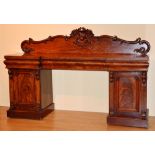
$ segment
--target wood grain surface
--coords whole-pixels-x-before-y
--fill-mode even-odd
[[[52,85],[51,83],[52,77],[50,70],[62,70],[107,71],[109,72],[109,115],[107,120],[108,124],[115,124],[129,126],[143,127],[148,128],[147,94],[147,73],[149,65],[149,58],[147,54],[150,49],[150,45],[148,41],[139,38],[134,41],[128,41],[121,39],[116,36],[103,35],[99,36],[95,36],[91,30],[81,27],[81,28],[73,30],[69,36],[58,35],[39,41],[34,41],[33,39],[25,40],[21,43],[21,47],[24,52],[22,56],[16,56],[12,55],[6,56],[4,62],[9,72],[10,102],[10,108],[7,116],[12,117],[40,119],[54,109]]]
[[[8,107],[0,107],[0,130],[3,131],[155,131],[155,117],[149,117],[149,127],[148,129],[144,128],[128,127],[109,125],[107,125],[107,115],[109,115],[104,113],[90,112],[71,111],[57,110],[56,110],[51,113],[45,117],[41,120],[18,119],[12,118],[8,118],[6,114]]]

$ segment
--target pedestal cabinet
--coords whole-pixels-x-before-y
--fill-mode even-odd
[[[147,72],[110,72],[109,81],[109,92],[110,96],[109,101],[110,101],[109,106],[109,111],[108,122],[114,124],[120,124],[120,125],[124,124],[124,122],[130,126],[130,125],[135,126],[139,125],[137,126],[147,127],[147,77]]]
[[[13,69],[9,70],[10,100],[10,108],[6,114],[10,117],[17,117],[28,118],[39,119],[41,118],[50,112],[54,109],[53,99],[52,88],[52,72],[49,70],[41,70],[21,69]]]

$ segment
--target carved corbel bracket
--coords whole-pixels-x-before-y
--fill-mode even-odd
[[[145,72],[142,72],[142,81],[143,85],[145,85],[147,81],[147,72],[143,71]]]
[[[9,76],[9,79],[12,79],[13,77],[13,70],[12,72],[9,68],[8,72]]]
[[[38,70],[35,72],[35,76],[37,80],[40,80],[40,70]]]
[[[109,79],[111,83],[114,82],[114,73],[113,72],[109,72]]]

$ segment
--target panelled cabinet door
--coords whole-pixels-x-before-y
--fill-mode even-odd
[[[146,80],[144,81],[144,73],[146,77],[146,73],[144,72],[111,72],[110,79],[111,77],[110,86],[110,93],[112,97],[110,100],[110,110],[112,115],[117,116],[141,117],[146,111]]]
[[[11,101],[11,108],[14,110],[29,110],[33,111],[37,110],[40,106],[40,94],[39,96],[40,90],[40,85],[38,72],[33,70],[12,70],[11,69],[10,74],[12,74],[10,80],[10,89],[11,93],[9,93],[14,95],[10,96]]]

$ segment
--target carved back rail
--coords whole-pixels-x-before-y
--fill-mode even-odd
[[[134,41],[129,41],[123,40],[115,36],[114,37],[106,35],[99,36],[95,36],[91,30],[83,28],[79,28],[72,31],[70,36],[64,36],[60,35],[51,37],[51,36],[44,40],[40,41],[33,41],[32,39],[26,40],[21,43],[21,47],[24,52],[23,56],[12,56],[14,55],[5,56],[5,63],[7,68],[25,68],[38,69],[36,68],[43,69],[66,69],[89,70],[105,70],[109,71],[120,70],[147,70],[148,66],[148,58],[147,54],[150,49],[150,44],[146,41],[139,38]]]
[[[50,35],[47,39],[40,41],[35,41],[31,39],[23,41],[21,45],[22,50],[24,51],[24,55],[35,56],[42,56],[56,54],[66,54],[83,55],[92,54],[90,55],[97,54],[121,54],[126,55],[130,54],[145,56],[149,52],[150,48],[150,44],[146,41],[139,38],[134,41],[129,41],[123,40],[114,35],[114,37],[106,35],[98,36],[94,36],[93,32],[91,30],[81,27],[81,28],[73,30],[70,35],[71,36],[66,36],[60,35],[51,37]]]

